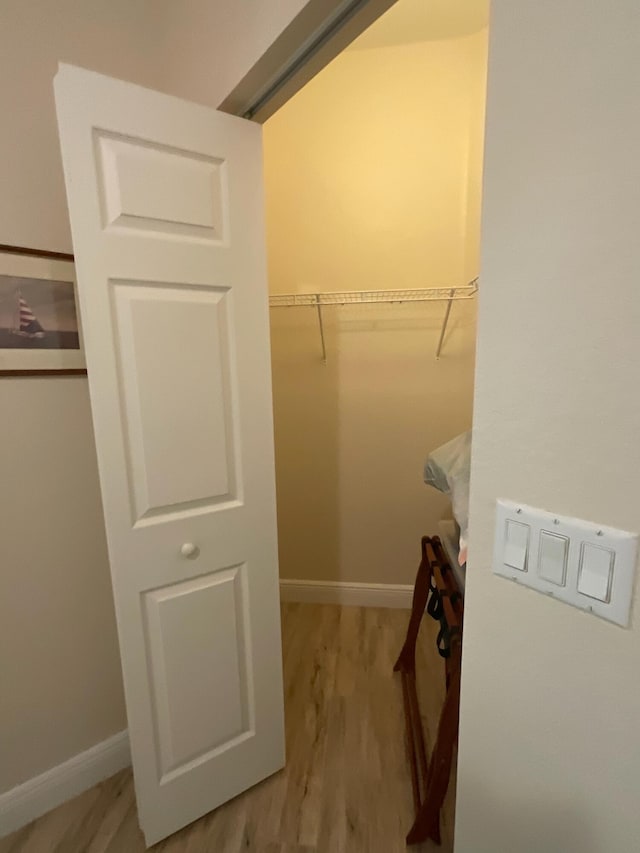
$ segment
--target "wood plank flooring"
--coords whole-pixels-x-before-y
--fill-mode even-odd
[[[404,724],[400,677],[391,670],[404,638],[409,611],[287,603],[282,607],[287,743],[287,765],[284,770],[155,846],[157,853],[380,853],[400,853],[406,849],[404,839],[412,820],[411,784],[405,755]],[[131,771],[125,770],[0,841],[0,853],[139,853],[146,848],[138,826]],[[429,750],[433,742],[444,691],[444,666],[435,649],[436,623],[425,617],[417,651],[419,691]],[[442,818],[442,845],[413,846],[412,851],[452,851],[455,779],[451,780]]]

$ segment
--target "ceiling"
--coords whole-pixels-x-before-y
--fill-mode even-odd
[[[360,36],[352,43],[349,49],[356,50],[394,46],[419,42],[457,38],[474,34],[487,26],[489,17],[489,0],[399,0],[394,5]]]

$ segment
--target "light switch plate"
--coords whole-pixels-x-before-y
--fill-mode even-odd
[[[498,499],[497,504],[493,564],[493,572],[625,627],[629,624],[630,609],[637,556],[638,534],[551,513],[509,500]],[[579,587],[593,592],[598,586],[585,585],[585,577],[581,575],[581,556],[585,551],[585,545],[615,553],[605,602],[579,591]],[[507,540],[514,522],[529,527],[528,551],[524,558],[526,568],[523,572],[513,568],[512,547]],[[548,534],[566,539],[568,543],[566,560],[562,570],[549,572],[548,551],[550,540]],[[587,547],[587,552],[594,553],[593,548]]]

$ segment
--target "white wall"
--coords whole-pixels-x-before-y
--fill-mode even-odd
[[[0,379],[2,486],[0,525],[0,677],[0,794],[126,727],[119,659],[86,381],[79,377],[60,378]]]
[[[3,699],[0,703],[0,793],[20,783],[126,727],[118,652],[86,379],[72,378],[0,378],[0,451],[3,487],[0,499],[0,626],[0,667]],[[3,0],[0,34],[0,112],[3,117],[0,145],[0,243],[71,252],[64,186],[57,137],[52,84],[58,60],[69,61],[152,85],[159,64],[156,52],[157,32],[148,2],[31,2]]]
[[[163,90],[216,108],[220,104],[297,14],[308,4],[309,0],[182,0],[161,0],[164,38],[163,60],[164,66]],[[327,15],[337,4],[339,0],[310,0],[316,6],[325,8]]]
[[[477,274],[478,217],[482,127],[486,54],[486,30],[471,36],[365,49],[350,49],[335,59],[266,123],[264,133],[269,279],[272,292],[311,292],[462,285]],[[434,360],[445,304],[330,308],[323,311],[329,361],[322,365],[316,313],[310,308],[276,309],[271,311],[280,562],[282,577],[372,583],[413,583],[422,535],[437,533],[437,521],[449,512],[448,500],[422,483],[422,465],[427,452],[470,426],[475,342],[475,307],[473,303],[454,305],[441,361]],[[371,30],[385,27],[383,17]]]
[[[490,575],[495,500],[499,495],[561,513],[636,531],[639,527],[640,415],[638,330],[640,326],[640,114],[638,110],[640,22],[636,0],[585,4],[579,0],[493,0],[491,23],[480,303],[474,426],[470,544],[464,650],[456,841],[457,853],[629,853],[640,844],[640,734],[640,626],[637,593],[631,627],[627,631]]]
[[[2,202],[0,206],[0,243],[18,245],[28,240],[28,245],[71,252],[71,244],[52,93],[52,81],[58,61],[69,62],[216,107],[302,7],[305,0],[280,0],[276,3],[247,4],[226,0],[183,0],[179,3],[166,0],[59,0],[55,4],[42,0],[3,0],[1,9],[0,58],[3,73],[0,89],[4,131],[0,137]]]
[[[59,763],[126,727],[116,635],[86,380],[74,378],[0,378],[0,459],[3,485],[0,502],[0,793]],[[219,103],[304,3],[300,0],[282,0],[274,5],[228,1],[215,3],[142,0],[2,0],[0,36],[0,243],[71,252],[71,246],[51,84],[59,59],[213,105]]]

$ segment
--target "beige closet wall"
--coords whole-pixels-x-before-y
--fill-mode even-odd
[[[351,49],[339,56],[266,123],[264,132],[269,272],[271,292],[293,292],[424,287],[461,284],[476,275],[486,50],[486,30],[469,37],[367,49]],[[422,464],[427,451],[469,427],[471,420],[476,304],[455,304],[441,362],[433,359],[445,304],[325,309],[328,364],[322,366],[316,317],[312,309],[279,309],[271,311],[280,555],[282,577],[378,583],[412,583],[422,534],[437,532],[437,521],[447,512],[448,500],[422,484]]]
[[[531,2],[527,0],[493,0],[492,8],[480,302],[471,497],[471,525],[464,652],[456,833],[456,853],[629,853],[640,846],[640,736],[640,618],[637,585],[630,628],[626,630],[491,575],[495,499],[503,497],[633,531],[640,529],[640,396],[639,186],[640,114],[638,109],[640,18],[636,0],[589,4],[588,15],[581,0]]]
[[[0,464],[2,486],[0,499],[0,793],[65,760],[126,727],[115,626],[86,379],[64,378],[0,379]],[[216,106],[302,6],[303,0],[283,0],[276,5],[229,2],[156,2],[152,0],[2,0],[0,34],[0,242],[71,252],[69,229],[51,83],[59,59]]]

